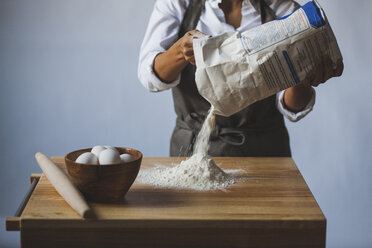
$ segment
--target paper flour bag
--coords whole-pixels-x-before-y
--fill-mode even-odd
[[[288,16],[264,24],[242,33],[235,32],[227,33],[207,39],[194,39],[193,43],[197,69],[196,74],[196,83],[200,94],[214,106],[216,115],[230,116],[257,101],[309,79],[312,74],[317,73],[316,66],[323,62],[325,57],[333,64],[329,67],[335,69],[342,59],[336,39],[323,11],[315,0],[306,4]]]

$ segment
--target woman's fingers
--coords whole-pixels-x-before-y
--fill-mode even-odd
[[[194,51],[191,47],[191,49],[185,49],[184,51],[184,55],[185,57],[189,57],[194,56]]]
[[[209,38],[213,36],[208,35],[203,33],[198,30],[191,30],[193,31],[189,31],[188,34],[194,38]]]
[[[188,52],[184,54],[185,60],[191,63],[191,64],[195,64],[195,58],[193,50],[192,51],[188,51]]]
[[[335,71],[335,76],[337,76],[337,77],[342,75],[344,69],[344,65],[342,60],[339,60],[337,63],[337,67]]]
[[[190,64],[195,65],[196,64],[194,55],[193,57],[190,58],[189,61]]]
[[[315,73],[315,77],[310,79],[310,85],[315,87],[319,85],[320,84],[324,83],[329,79],[337,75],[337,72],[331,67],[333,67],[333,63],[329,57],[324,57],[317,66],[314,71]]]
[[[192,45],[191,47],[186,45],[182,49],[183,55],[186,61],[187,61],[191,63],[195,64],[194,51]]]
[[[198,38],[207,38],[212,37],[197,30],[191,30],[184,35],[183,40],[181,44],[181,50],[186,61],[187,61],[192,64],[195,64],[195,60],[193,46],[193,39]]]

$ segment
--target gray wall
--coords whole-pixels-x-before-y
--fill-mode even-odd
[[[5,232],[4,217],[13,215],[28,187],[30,173],[41,172],[34,159],[34,152],[41,151],[50,156],[62,156],[72,150],[99,144],[136,147],[147,156],[168,156],[170,134],[174,124],[174,114],[170,92],[149,93],[140,84],[136,76],[138,53],[140,45],[154,1],[92,0],[0,0],[0,163],[0,247],[19,247],[19,233]],[[372,247],[372,241],[372,185],[371,181],[372,171],[372,125],[371,78],[372,36],[370,32],[372,2],[367,0],[322,0],[344,56],[345,70],[341,78],[332,79],[317,88],[317,101],[313,112],[299,123],[288,123],[294,159],[328,220],[327,247]]]

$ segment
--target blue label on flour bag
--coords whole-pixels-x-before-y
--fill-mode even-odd
[[[325,23],[319,8],[312,2],[309,2],[291,14],[268,23],[262,25],[254,29],[242,33],[241,40],[243,48],[247,51],[248,55],[251,55],[261,51],[269,47],[279,43],[287,39],[303,32],[311,28],[311,27],[316,28],[323,26]]]
[[[320,9],[312,2],[308,2],[308,3],[301,7],[305,12],[310,23],[313,27],[320,27],[326,24],[322,16]]]
[[[317,28],[322,26],[325,25],[325,22],[323,18],[320,10],[314,3],[315,2],[309,2],[307,3],[301,7],[305,12],[310,24],[314,27]],[[287,15],[277,19],[278,20],[280,20],[285,19],[291,15],[290,13],[289,15]]]

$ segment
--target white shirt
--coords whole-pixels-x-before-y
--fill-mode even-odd
[[[143,85],[149,90],[155,92],[166,90],[178,85],[180,81],[180,74],[177,79],[170,83],[165,83],[160,80],[154,72],[153,67],[154,60],[157,54],[164,52],[172,46],[178,39],[178,31],[189,2],[188,0],[157,0],[154,7],[145,35],[141,48],[139,59],[138,73],[138,77]],[[251,4],[249,0],[244,0],[242,6],[242,15],[241,26],[236,29],[231,25],[226,23],[224,12],[220,9],[218,5],[222,0],[206,0],[205,7],[202,12],[198,23],[196,29],[208,35],[215,36],[225,32],[236,31],[243,32],[261,24],[261,20],[260,15]],[[298,121],[309,113],[313,108],[315,101],[315,90],[313,89],[312,97],[306,107],[302,111],[295,113],[285,108],[283,99],[284,91],[277,93],[277,107],[279,111],[291,121]],[[290,0],[271,0],[270,6],[275,12],[278,18],[294,12],[295,7],[294,3]]]

